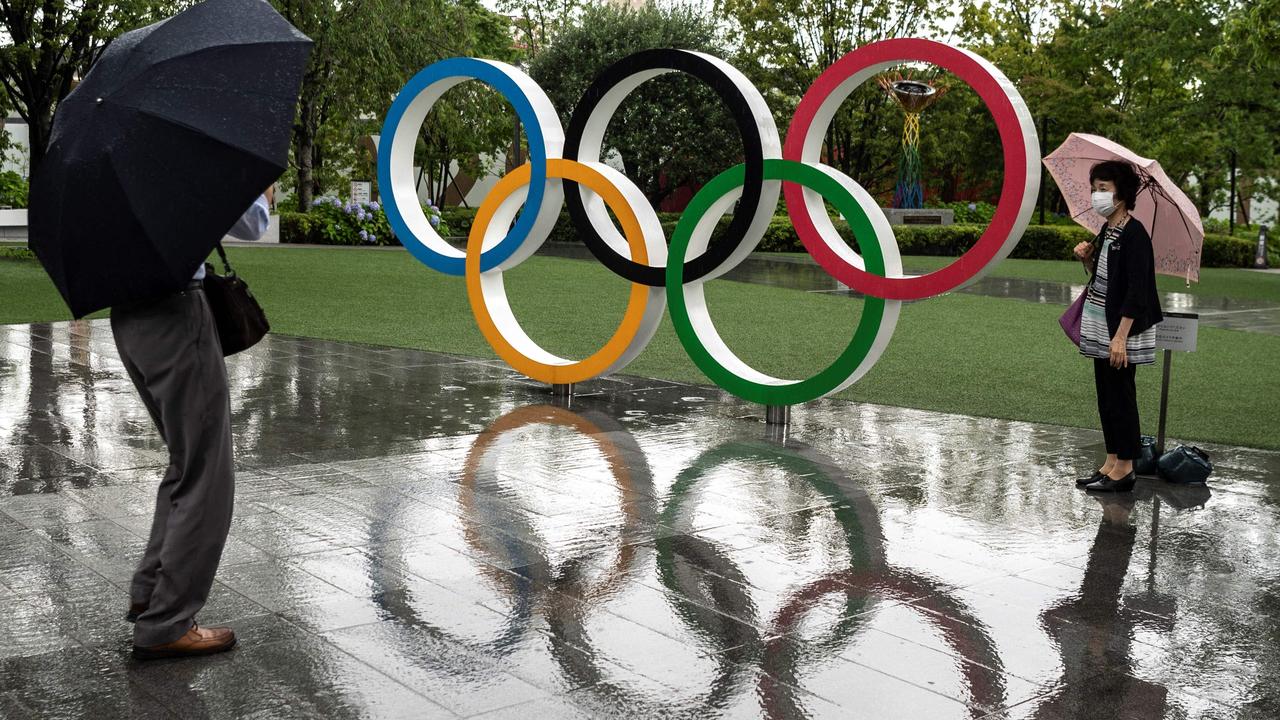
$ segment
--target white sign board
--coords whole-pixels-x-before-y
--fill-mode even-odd
[[[1188,313],[1165,313],[1163,321],[1156,326],[1156,347],[1160,349],[1191,352],[1196,351],[1198,324],[1198,314]]]
[[[354,181],[350,183],[351,189],[351,198],[352,202],[359,202],[368,203],[371,201],[372,183],[367,181]]]

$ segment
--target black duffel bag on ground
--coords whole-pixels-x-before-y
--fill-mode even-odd
[[[1181,445],[1162,455],[1158,461],[1158,467],[1161,477],[1172,483],[1186,485],[1204,485],[1213,468],[1207,453],[1197,447]]]
[[[216,248],[224,268],[225,275],[216,275],[212,264],[206,264],[206,275],[204,279],[204,288],[216,325],[224,357],[246,350],[260,341],[270,329],[266,315],[247,285],[235,272],[230,265],[220,242]]]

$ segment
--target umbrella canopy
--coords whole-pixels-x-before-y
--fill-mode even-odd
[[[76,318],[109,306],[159,297],[182,289],[221,238],[260,193],[285,170],[299,89],[312,43],[263,0],[207,0],[167,20],[122,35],[109,46],[78,87],[58,105],[47,155],[33,177],[29,213],[31,246]]]
[[[1090,169],[1099,162],[1113,160],[1126,161],[1134,165],[1142,181],[1135,208],[1130,211],[1148,230],[1152,238],[1157,273],[1198,280],[1204,232],[1198,209],[1192,201],[1167,175],[1156,160],[1145,158],[1114,142],[1096,135],[1072,133],[1061,146],[1044,158],[1043,163],[1058,185],[1076,222],[1096,233],[1100,231],[1105,220],[1091,209]]]

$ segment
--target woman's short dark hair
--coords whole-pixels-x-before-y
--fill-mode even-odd
[[[1141,182],[1137,173],[1131,163],[1113,160],[1100,162],[1091,167],[1089,179],[1091,184],[1097,180],[1111,181],[1116,187],[1115,198],[1123,202],[1128,210],[1133,210],[1136,202],[1136,198]]]

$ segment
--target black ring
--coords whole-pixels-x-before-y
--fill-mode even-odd
[[[615,86],[635,74],[649,70],[666,69],[682,72],[701,80],[721,97],[738,127],[743,143],[745,170],[743,194],[734,211],[725,236],[709,246],[704,253],[685,263],[683,276],[686,283],[703,278],[720,266],[743,242],[760,204],[764,181],[764,152],[760,131],[750,104],[738,89],[732,78],[709,60],[692,52],[675,49],[651,49],[627,56],[602,71],[587,89],[574,111],[565,137],[564,158],[576,161],[586,124],[600,100]],[[571,218],[581,238],[593,254],[612,272],[630,281],[653,287],[665,286],[665,268],[643,265],[617,253],[597,234],[588,217],[577,183],[564,179],[565,197]]]

